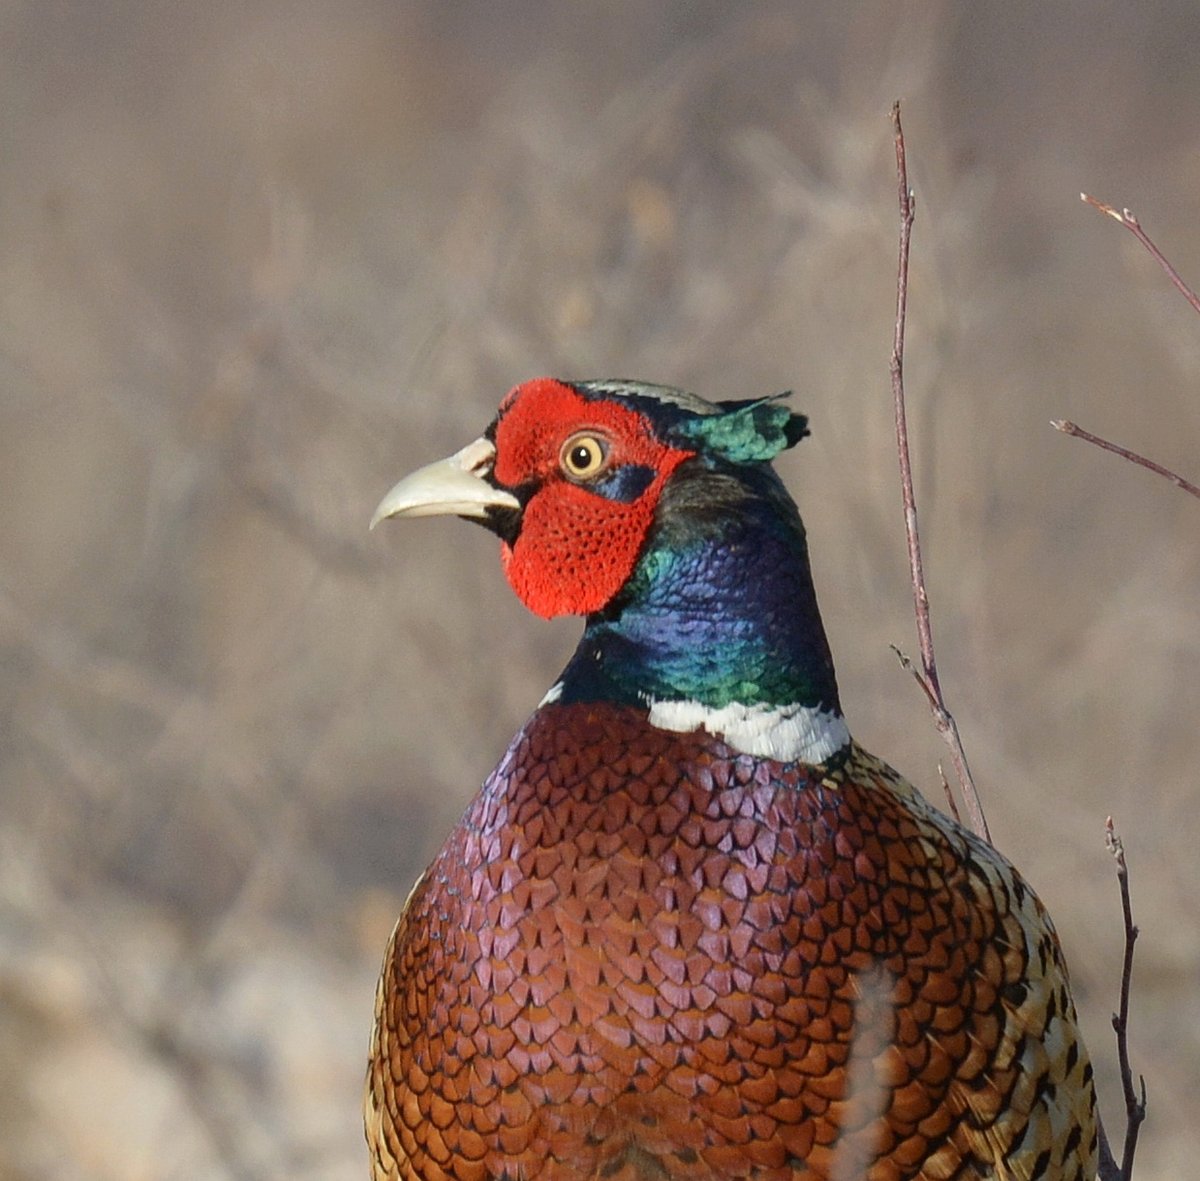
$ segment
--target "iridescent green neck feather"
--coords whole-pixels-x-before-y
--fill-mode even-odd
[[[798,513],[774,472],[765,463],[735,464],[700,457],[682,466],[664,492],[650,533],[631,580],[606,609],[588,618],[582,642],[562,678],[562,701],[605,700],[623,703],[691,702],[715,711],[733,705],[770,708],[798,706],[840,718],[836,678],[812,583],[804,529]]]

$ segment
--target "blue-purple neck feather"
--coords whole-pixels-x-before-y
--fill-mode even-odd
[[[589,617],[578,649],[563,674],[561,700],[643,704],[648,700],[697,702],[717,709],[734,702],[778,706],[797,704],[840,713],[835,674],[812,583],[804,530],[797,509],[767,463],[736,464],[701,456],[682,464],[665,488],[644,548],[630,581],[605,609]]]

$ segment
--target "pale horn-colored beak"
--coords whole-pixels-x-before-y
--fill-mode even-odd
[[[495,462],[495,446],[488,438],[481,437],[448,458],[427,465],[400,480],[385,496],[376,509],[369,524],[371,530],[382,520],[401,516],[454,515],[486,521],[490,509],[521,509],[520,501],[510,493],[496,487],[487,481]]]

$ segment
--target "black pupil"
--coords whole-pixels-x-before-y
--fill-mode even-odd
[[[572,466],[580,470],[588,468],[593,460],[592,451],[587,446],[580,444],[575,447],[571,453],[571,458]]]

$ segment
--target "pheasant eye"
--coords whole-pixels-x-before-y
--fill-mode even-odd
[[[569,478],[577,480],[588,480],[603,470],[607,465],[609,450],[606,441],[592,434],[575,434],[564,443],[560,453],[560,467]]]

